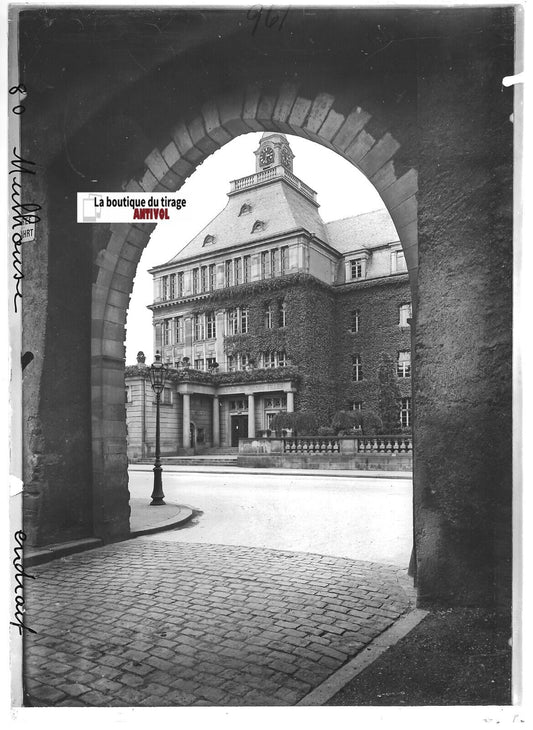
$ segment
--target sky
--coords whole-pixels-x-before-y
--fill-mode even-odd
[[[180,196],[186,200],[186,206],[176,213],[176,220],[168,223],[160,222],[155,229],[138,265],[127,319],[126,364],[135,364],[137,352],[142,349],[149,364],[153,359],[152,313],[147,307],[153,300],[153,284],[148,269],[168,261],[176,254],[226,206],[231,181],[255,172],[255,157],[253,153],[258,147],[262,133],[258,132],[239,136],[214,153],[199,167],[180,189]],[[286,135],[295,156],[293,164],[294,174],[317,192],[321,217],[327,222],[384,207],[381,198],[371,183],[351,164],[337,154],[318,144],[292,135]]]

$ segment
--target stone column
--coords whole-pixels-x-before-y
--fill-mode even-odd
[[[213,396],[213,402],[212,404],[213,408],[212,412],[213,426],[213,446],[217,447],[220,446],[220,424],[219,403],[219,399],[217,395]]]
[[[287,397],[287,412],[291,412],[290,413],[294,412],[294,391],[290,390],[292,391],[287,391],[286,395]]]
[[[248,394],[248,438],[255,438],[255,409],[254,394]]]
[[[182,397],[183,399],[183,446],[186,448],[190,448],[190,393],[183,393]]]

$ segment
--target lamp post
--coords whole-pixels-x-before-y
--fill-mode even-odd
[[[156,441],[155,452],[154,479],[153,492],[151,496],[152,500],[150,506],[164,505],[164,495],[162,487],[162,471],[160,459],[160,397],[164,387],[167,375],[167,366],[161,362],[161,356],[158,350],[155,355],[155,360],[150,367],[150,378],[151,386],[156,396]]]

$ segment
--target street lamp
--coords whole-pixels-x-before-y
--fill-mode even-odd
[[[160,397],[164,387],[167,375],[167,366],[161,362],[161,356],[158,350],[155,355],[155,360],[150,367],[150,378],[151,386],[156,396],[156,440],[155,453],[154,480],[153,492],[151,496],[152,500],[150,506],[164,505],[164,495],[162,487],[162,471],[160,459]]]

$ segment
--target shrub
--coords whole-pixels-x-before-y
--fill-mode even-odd
[[[284,429],[291,429],[294,435],[305,436],[311,436],[317,433],[318,426],[316,418],[312,413],[302,411],[298,412],[282,412],[275,415],[272,421],[272,428],[276,433],[280,433]]]
[[[349,434],[353,430],[360,427],[362,423],[362,411],[348,411],[340,410],[335,413],[331,422],[331,428],[337,433],[345,432]]]
[[[368,435],[372,436],[383,432],[383,423],[381,419],[375,412],[371,411],[363,411],[362,416],[362,427],[363,435],[367,436]]]
[[[336,435],[336,433],[334,429],[330,427],[326,426],[322,426],[318,428],[318,432],[317,435],[321,437],[331,437]]]

